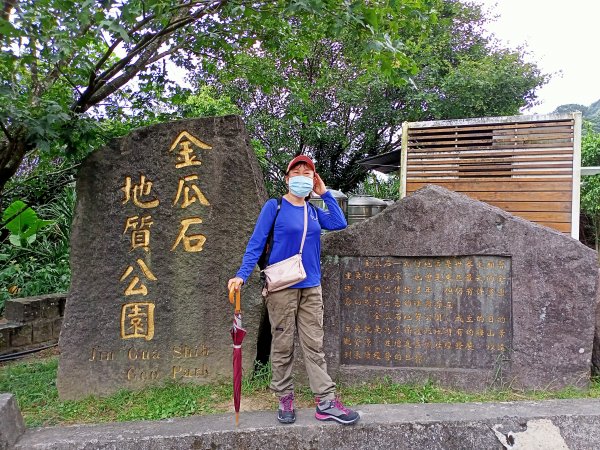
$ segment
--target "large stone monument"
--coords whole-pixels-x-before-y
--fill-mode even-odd
[[[437,186],[428,186],[398,202],[373,218],[323,237],[323,285],[325,309],[325,351],[330,372],[340,379],[354,382],[386,376],[401,382],[435,380],[445,385],[475,389],[501,384],[525,388],[559,388],[566,385],[584,386],[589,382],[597,301],[598,264],[596,252],[565,235],[514,216],[500,209]]]
[[[229,332],[233,311],[227,300],[226,282],[235,274],[266,194],[261,171],[240,118],[230,116],[176,122],[139,129],[92,154],[83,163],[78,176],[76,210],[71,241],[72,282],[59,343],[61,351],[57,384],[61,398],[69,399],[92,394],[108,394],[120,389],[135,389],[172,380],[179,382],[206,382],[231,375],[231,339]],[[256,353],[256,338],[263,308],[257,276],[253,276],[243,292],[244,324],[249,333],[244,346],[244,370],[251,369]]]

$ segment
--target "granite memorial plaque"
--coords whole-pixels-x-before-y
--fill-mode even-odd
[[[169,381],[202,383],[230,376],[232,371],[230,330],[233,310],[227,299],[226,282],[236,271],[266,195],[259,166],[240,117],[230,116],[180,121],[139,129],[92,154],[82,163],[77,182],[77,203],[71,240],[72,281],[59,342],[61,352],[57,384],[61,398],[76,398],[91,394],[109,394],[120,389],[136,389]],[[242,300],[244,325],[248,331],[244,349],[243,368],[252,371],[256,350],[256,337],[263,309],[257,277],[253,277],[245,288]]]
[[[506,357],[512,343],[510,273],[510,258],[487,256],[463,256],[457,257],[423,258],[378,257],[344,258],[341,263],[342,308],[341,313],[342,343],[341,364],[386,366],[393,367],[472,368],[493,368],[499,357]]]
[[[493,385],[533,389],[558,389],[564,386],[586,386],[590,379],[599,285],[597,253],[569,236],[512,215],[500,209],[439,186],[429,185],[415,192],[371,218],[340,231],[329,233],[322,238],[322,281],[324,304],[324,347],[329,371],[335,379],[348,382],[365,381],[387,377],[399,382],[422,382],[432,379],[446,386],[475,390],[486,389]]]

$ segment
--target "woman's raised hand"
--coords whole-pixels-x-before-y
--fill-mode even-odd
[[[325,193],[326,191],[325,183],[324,182],[319,175],[315,172],[314,178],[314,182],[313,191],[319,196]]]

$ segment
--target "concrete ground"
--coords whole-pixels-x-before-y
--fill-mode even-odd
[[[185,449],[237,449],[241,450],[294,449],[414,449],[418,450],[463,449],[591,450],[600,448],[600,400],[557,400],[534,402],[438,404],[367,405],[356,408],[361,412],[361,420],[351,427],[315,421],[313,409],[302,409],[297,412],[297,422],[291,425],[278,425],[274,411],[241,413],[239,428],[235,427],[233,414],[150,421],[29,429],[16,442],[13,449],[112,449],[116,450]]]

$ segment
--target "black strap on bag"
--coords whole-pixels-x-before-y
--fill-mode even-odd
[[[265,246],[261,255],[258,261],[258,265],[261,270],[265,269],[267,267],[273,245],[275,223],[281,207],[282,198],[277,198],[277,207],[276,214],[271,227]],[[264,279],[264,274],[261,272],[261,279],[265,280]]]
[[[263,309],[264,312],[262,316],[257,338],[257,351],[255,365],[255,369],[262,367],[260,364],[266,365],[269,362],[272,337],[271,333],[269,316],[267,307]],[[267,267],[273,245],[275,222],[280,211],[282,199],[278,197],[277,202],[277,210],[263,251],[258,261],[259,268],[262,270]],[[260,271],[260,277],[263,288],[264,287],[266,280],[264,273]]]

